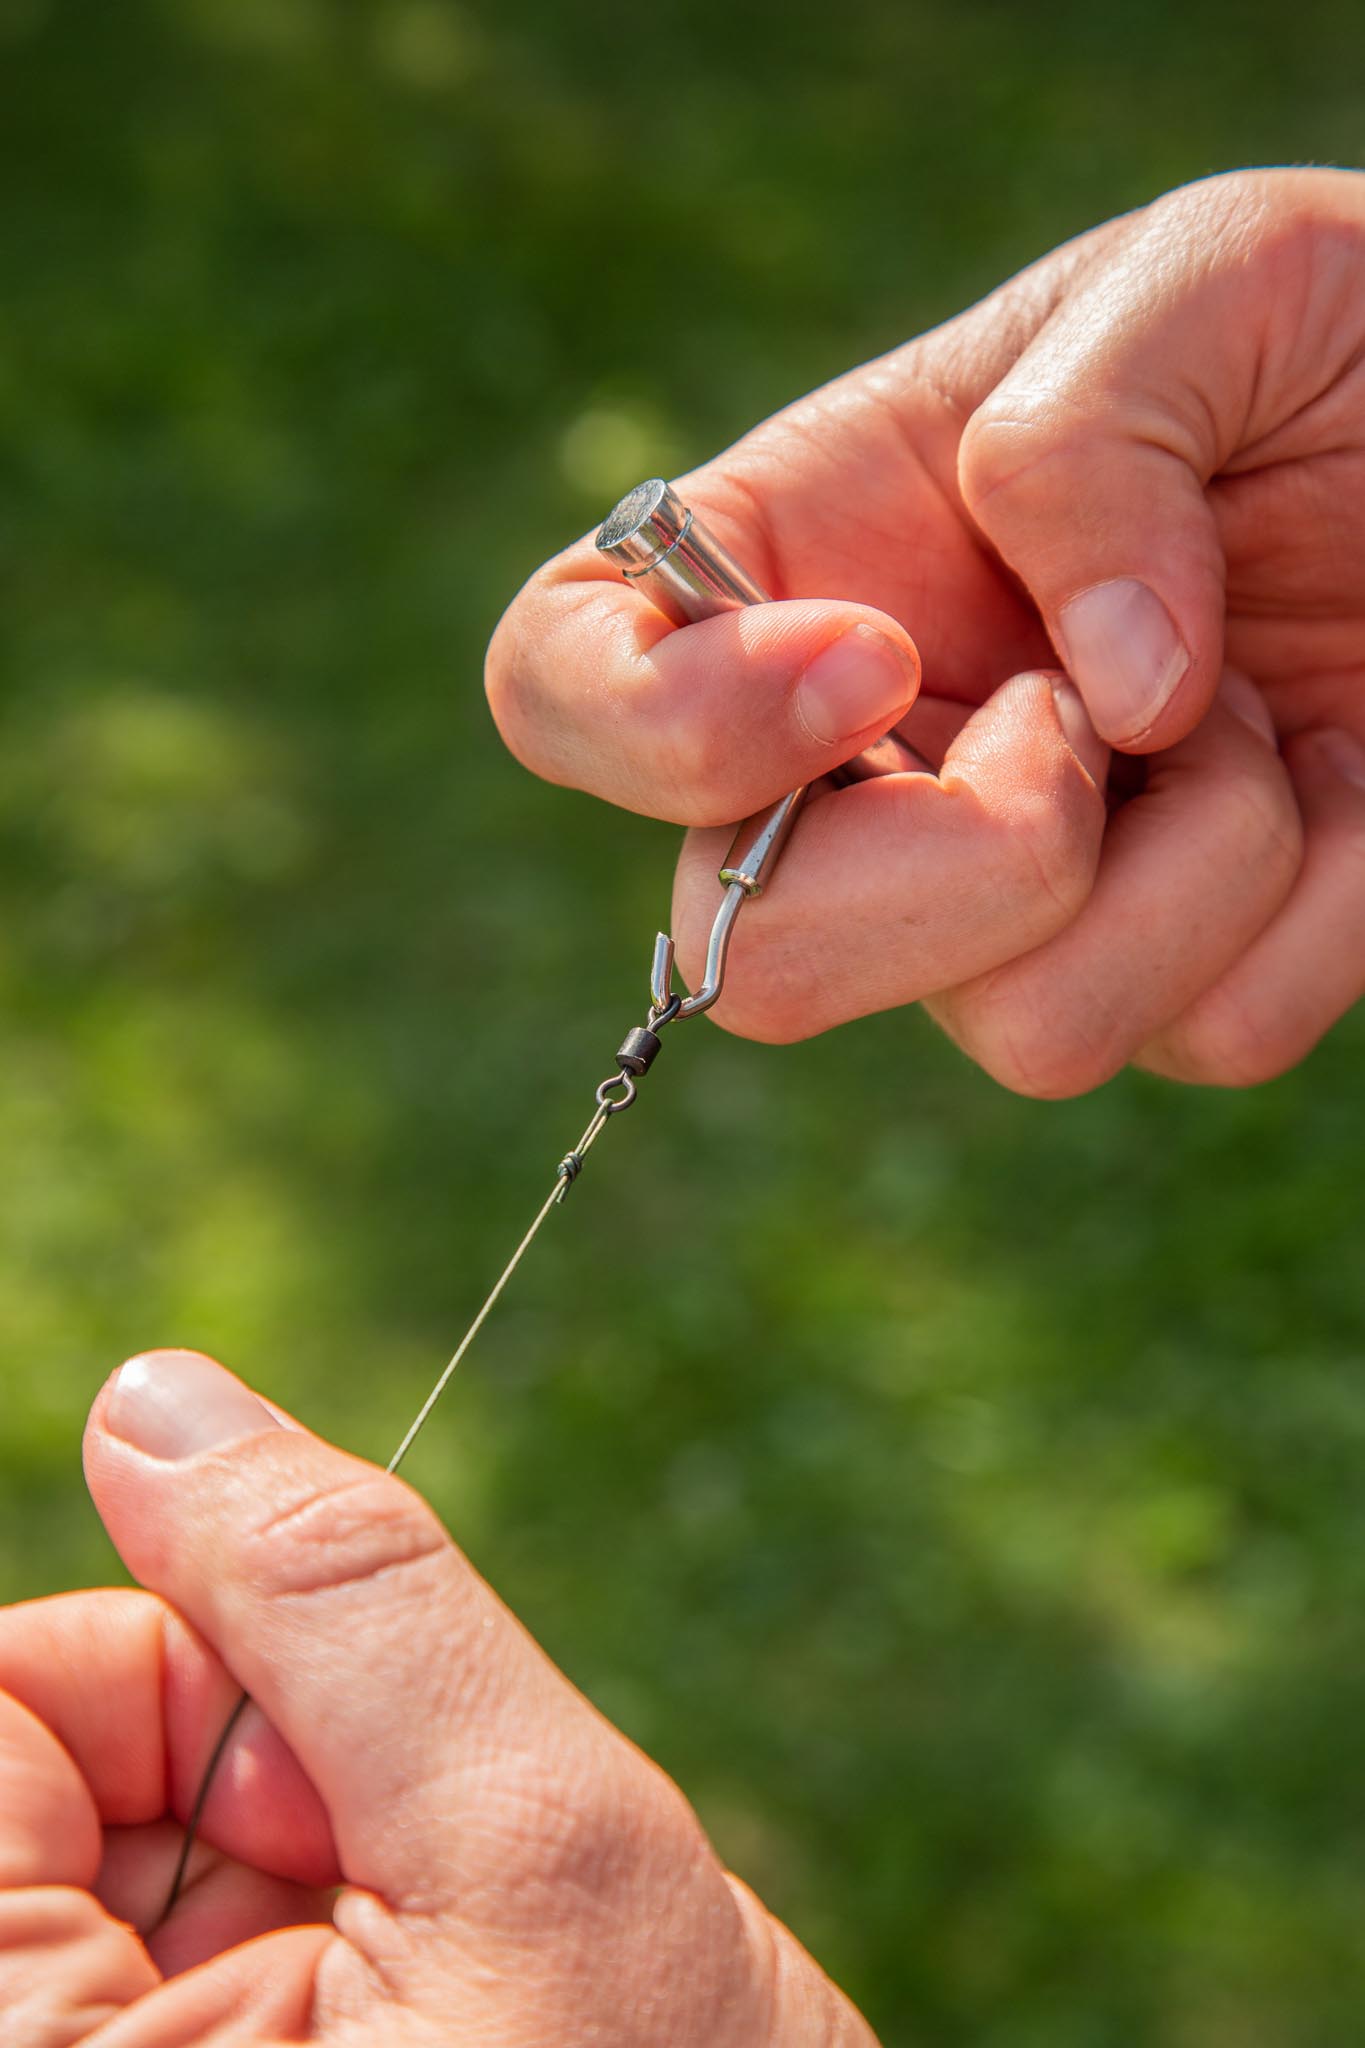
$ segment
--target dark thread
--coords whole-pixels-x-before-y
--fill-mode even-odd
[[[152,1932],[156,1932],[165,1924],[179,1897],[199,1830],[207,1800],[219,1766],[230,1739],[249,1701],[249,1696],[244,1690],[238,1699],[224,1725],[206,1765],[186,1827],[179,1856],[162,1912]]]

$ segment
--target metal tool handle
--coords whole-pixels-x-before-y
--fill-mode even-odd
[[[656,478],[644,481],[619,501],[597,532],[596,545],[675,624],[693,623],[725,611],[768,601],[768,596],[682,503],[664,479]]]
[[[767,593],[680,501],[664,478],[643,481],[617,503],[597,533],[596,547],[675,624],[695,623],[726,611],[770,601]],[[702,987],[684,1000],[678,1014],[685,1017],[709,1006],[720,993],[730,935],[741,902],[760,893],[772,873],[808,792],[803,784],[739,826],[718,876],[727,891],[713,926]],[[835,775],[842,783],[893,773],[925,771],[930,765],[893,732],[842,765]],[[661,934],[655,957],[653,991],[656,1004],[665,1004],[672,970],[672,943]]]
[[[768,601],[768,594],[680,501],[666,481],[656,477],[641,483],[617,504],[596,535],[596,545],[674,624],[692,623],[735,609]],[[749,896],[760,893],[793,827],[809,786],[803,785],[739,826],[719,878],[724,885],[738,882]],[[929,765],[893,732],[840,767],[836,779],[846,782],[897,772],[922,771]]]

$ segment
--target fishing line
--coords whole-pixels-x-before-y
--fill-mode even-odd
[[[390,1475],[396,1473],[428,1421],[442,1395],[552,1211],[562,1203],[581,1173],[587,1155],[613,1116],[631,1107],[637,1098],[636,1081],[653,1062],[661,1043],[657,1033],[681,1011],[681,999],[672,995],[662,1009],[651,1007],[648,1024],[629,1033],[617,1057],[619,1070],[598,1086],[595,1112],[575,1146],[560,1160],[553,1185],[384,1469]],[[166,1898],[153,1932],[163,1926],[180,1898],[211,1790],[233,1736],[251,1699],[245,1690],[238,1697],[213,1746],[199,1782]]]
[[[724,891],[709,935],[702,981],[691,995],[674,993],[674,941],[665,932],[657,934],[650,973],[651,1002],[646,1023],[628,1033],[616,1055],[617,1071],[598,1087],[594,1114],[575,1147],[559,1163],[555,1183],[388,1463],[387,1472],[396,1473],[552,1210],[562,1202],[582,1171],[585,1157],[613,1115],[633,1106],[637,1082],[652,1066],[662,1043],[658,1034],[669,1022],[702,1014],[721,994],[735,921],[746,901],[763,893],[809,793],[803,784],[740,825],[718,876]],[[601,553],[674,624],[682,625],[768,601],[768,593],[681,502],[665,480],[653,477],[629,492],[607,517],[595,539]],[[214,1745],[197,1791],[159,1926],[164,1923],[180,1895],[211,1787],[249,1699],[243,1692]],[[893,731],[841,766],[830,779],[837,784],[934,769]]]

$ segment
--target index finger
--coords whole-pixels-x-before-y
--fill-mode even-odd
[[[837,766],[900,720],[914,699],[921,674],[916,648],[899,622],[874,606],[827,597],[774,601],[677,628],[584,538],[533,576],[504,615],[489,647],[485,678],[490,704],[503,739],[524,763],[546,779],[586,790],[628,809],[693,825],[727,823]],[[714,481],[685,487],[698,512],[754,566],[768,557],[760,536],[725,511],[725,493]]]
[[[172,1811],[183,1819],[192,1808],[202,1773],[240,1690],[210,1646],[161,1599],[140,1589],[108,1589],[55,1596],[0,1610],[0,1688],[49,1731],[80,1775],[101,1824],[118,1828],[145,1825]],[[337,1875],[330,1831],[316,1793],[281,1738],[257,1712],[246,1718],[213,1788],[203,1819],[204,1836],[222,1851],[267,1871],[315,1885],[333,1883]]]

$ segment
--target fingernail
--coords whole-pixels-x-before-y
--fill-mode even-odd
[[[1221,678],[1218,691],[1219,701],[1253,732],[1273,749],[1278,749],[1276,729],[1268,706],[1261,692],[1250,679],[1237,671],[1226,670]]]
[[[1079,692],[1067,678],[1058,676],[1049,679],[1059,722],[1070,746],[1093,781],[1103,789],[1107,779],[1110,750],[1106,742],[1097,734]]]
[[[1107,739],[1117,742],[1134,740],[1150,728],[1188,668],[1191,659],[1164,604],[1149,587],[1136,579],[1122,578],[1086,589],[1062,607],[1059,616],[1063,660],[1085,699],[1096,726]]]
[[[907,708],[915,693],[916,669],[903,650],[871,626],[859,625],[839,637],[822,650],[800,677],[795,699],[798,716],[816,742],[827,745],[853,736],[872,726],[888,726]]]
[[[1365,746],[1352,734],[1342,729],[1330,728],[1317,731],[1313,736],[1313,745],[1319,756],[1324,758],[1331,769],[1341,777],[1360,787],[1365,788]]]
[[[153,1457],[170,1460],[180,1459],[278,1426],[264,1405],[212,1360],[194,1352],[167,1350],[145,1354],[129,1360],[118,1370],[105,1414],[105,1426],[114,1435]]]

